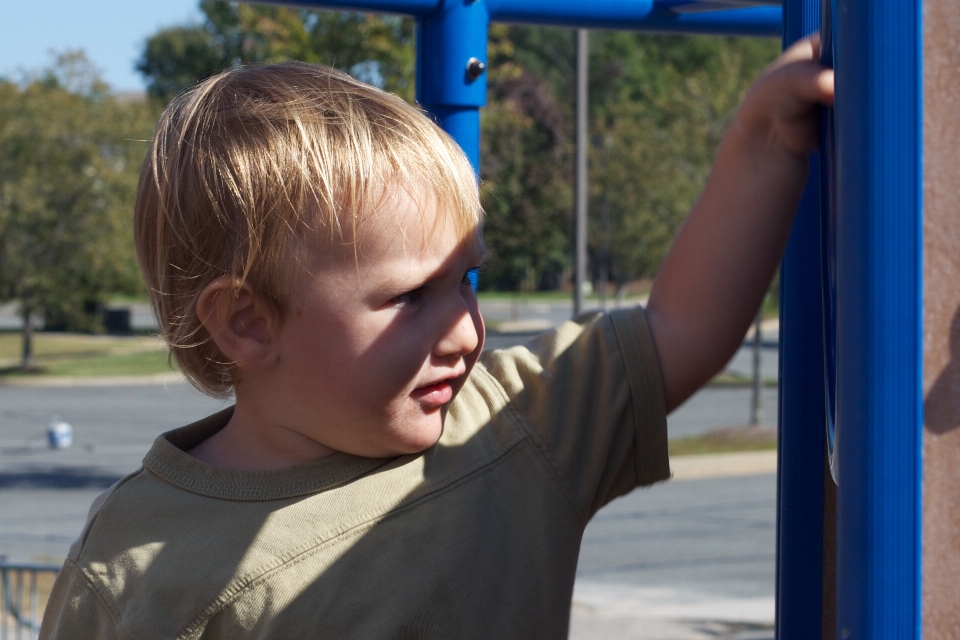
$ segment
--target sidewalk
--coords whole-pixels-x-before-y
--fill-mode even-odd
[[[569,640],[773,640],[774,598],[719,598],[705,594],[681,593],[674,589],[613,585],[581,581],[575,584]]]
[[[673,480],[684,480],[725,477],[738,477],[762,474],[777,473],[777,450],[768,451],[759,451],[678,456],[671,457],[670,462]]]

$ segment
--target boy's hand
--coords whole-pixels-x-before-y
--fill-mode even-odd
[[[815,35],[794,44],[764,70],[745,98],[737,115],[734,126],[744,135],[766,140],[772,148],[780,148],[786,153],[806,161],[808,155],[817,148],[818,134],[817,103],[832,105],[834,101],[834,75],[832,70],[821,67],[818,63],[820,52],[819,36]]]
[[[701,196],[681,230],[654,283],[647,310],[662,369],[667,410],[675,408],[720,370],[739,346],[765,294],[783,252],[808,169],[807,155],[817,147],[817,103],[833,104],[833,71],[819,67],[819,39],[815,36],[794,44],[768,67],[749,92],[719,148],[713,170]]]

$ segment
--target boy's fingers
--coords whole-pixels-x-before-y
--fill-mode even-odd
[[[819,102],[829,106],[834,104],[834,70],[823,67],[819,64],[819,34],[815,33],[809,37],[797,42],[786,50],[768,71],[769,79],[781,85],[779,95],[784,90],[808,102]]]
[[[818,61],[820,56],[820,40],[819,33],[815,33],[810,36],[796,42],[784,51],[774,64],[774,68],[784,66],[791,63],[809,61]]]
[[[784,85],[788,85],[795,95],[805,102],[814,103],[821,103],[831,107],[834,103],[834,73],[832,69],[826,69],[814,63],[792,65],[780,72]]]
[[[833,69],[823,69],[817,76],[815,80],[815,85],[817,93],[817,100],[822,103],[828,106],[833,106],[835,101],[835,77]]]

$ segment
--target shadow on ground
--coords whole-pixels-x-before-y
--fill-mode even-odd
[[[17,469],[0,471],[0,489],[48,488],[55,489],[86,489],[99,488],[106,489],[118,481],[121,476],[105,473],[94,467],[83,467],[51,465],[22,467]]]

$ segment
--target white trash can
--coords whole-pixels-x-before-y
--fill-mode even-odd
[[[63,449],[68,448],[72,445],[73,437],[73,430],[70,424],[63,421],[57,416],[50,421],[47,432],[49,448],[54,449]]]

